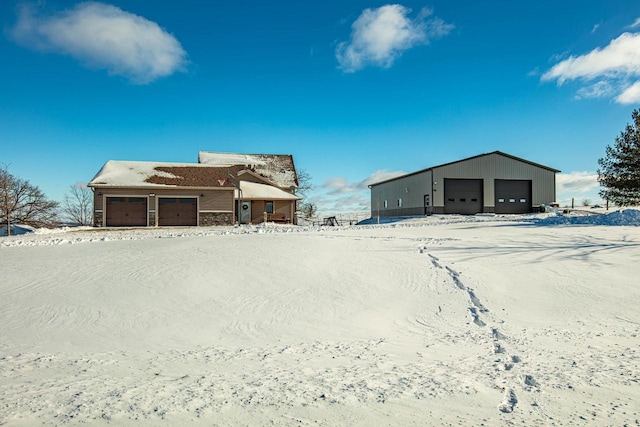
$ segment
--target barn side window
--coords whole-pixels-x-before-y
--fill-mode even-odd
[[[269,213],[273,213],[274,211],[274,202],[272,201],[267,201],[266,204],[266,212]]]
[[[384,208],[387,208],[388,206],[388,201],[386,200],[385,199],[383,204]]]
[[[398,207],[402,207],[402,198],[399,198],[397,201],[397,205]]]

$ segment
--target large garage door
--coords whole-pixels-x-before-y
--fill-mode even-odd
[[[532,185],[530,180],[495,180],[495,212],[503,214],[517,214],[528,213],[532,211],[531,194]]]
[[[159,208],[158,225],[163,226],[193,226],[197,225],[197,198],[159,198]]]
[[[444,179],[444,190],[445,198],[444,207],[445,213],[454,214],[475,214],[483,211],[483,179]]]
[[[106,202],[106,226],[147,226],[147,197],[107,197]]]

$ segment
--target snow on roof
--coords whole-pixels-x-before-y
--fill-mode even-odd
[[[123,161],[109,160],[87,186],[94,187],[167,187],[186,186],[219,187],[218,178],[223,179],[227,177],[228,169],[209,165],[190,163],[153,162],[133,161]],[[223,186],[232,186],[228,179]]]
[[[298,182],[292,155],[268,154],[249,154],[210,152],[199,151],[198,159],[199,163],[213,166],[220,166],[243,165],[248,169],[260,175],[279,187],[283,188],[298,187]]]
[[[231,153],[205,152],[200,151],[199,154],[199,163],[211,165],[225,166],[238,165],[254,166],[257,165],[266,165],[266,161],[258,157],[258,155]]]
[[[242,199],[247,200],[300,200],[300,197],[299,197],[275,187],[269,185],[251,182],[249,181],[240,181],[240,188],[242,192]],[[238,198],[237,189],[235,192],[235,197]]]

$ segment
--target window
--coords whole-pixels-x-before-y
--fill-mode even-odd
[[[516,199],[515,201],[515,198],[510,198],[509,201],[511,203],[515,203]]]
[[[128,200],[129,202],[136,203],[142,203],[146,201],[145,198],[139,197],[129,197]]]
[[[399,198],[397,201],[397,205],[398,207],[402,207],[402,198]]]
[[[448,198],[448,202],[455,202],[455,199],[451,198]]]
[[[386,200],[385,199],[383,204],[384,208],[387,208],[388,206],[388,201]]]
[[[503,198],[499,198],[498,201],[500,203],[504,203],[505,201],[505,199]]]
[[[193,198],[181,198],[180,200],[179,198],[179,203],[195,203],[195,199]]]
[[[121,203],[125,201],[125,198],[123,197],[109,197],[107,201],[109,202],[107,203]]]
[[[476,202],[479,200],[476,198],[472,198],[471,200],[472,202]]]
[[[161,201],[163,203],[176,203],[177,201],[177,199],[175,198],[162,198]]]
[[[265,206],[266,212],[270,214],[273,213],[274,213],[274,202],[272,201],[267,201],[269,202],[265,202]]]
[[[462,198],[461,197],[460,202],[466,202],[466,198]]]
[[[520,199],[520,203],[526,203],[526,199],[522,198]]]

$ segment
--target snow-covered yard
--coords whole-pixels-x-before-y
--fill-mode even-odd
[[[115,230],[59,230],[0,239],[0,425],[66,424],[157,425],[195,424],[212,425],[632,425],[640,424],[640,286],[640,216],[636,210],[602,216],[570,217],[552,215],[451,217],[440,216],[358,227],[297,227],[281,226]]]

